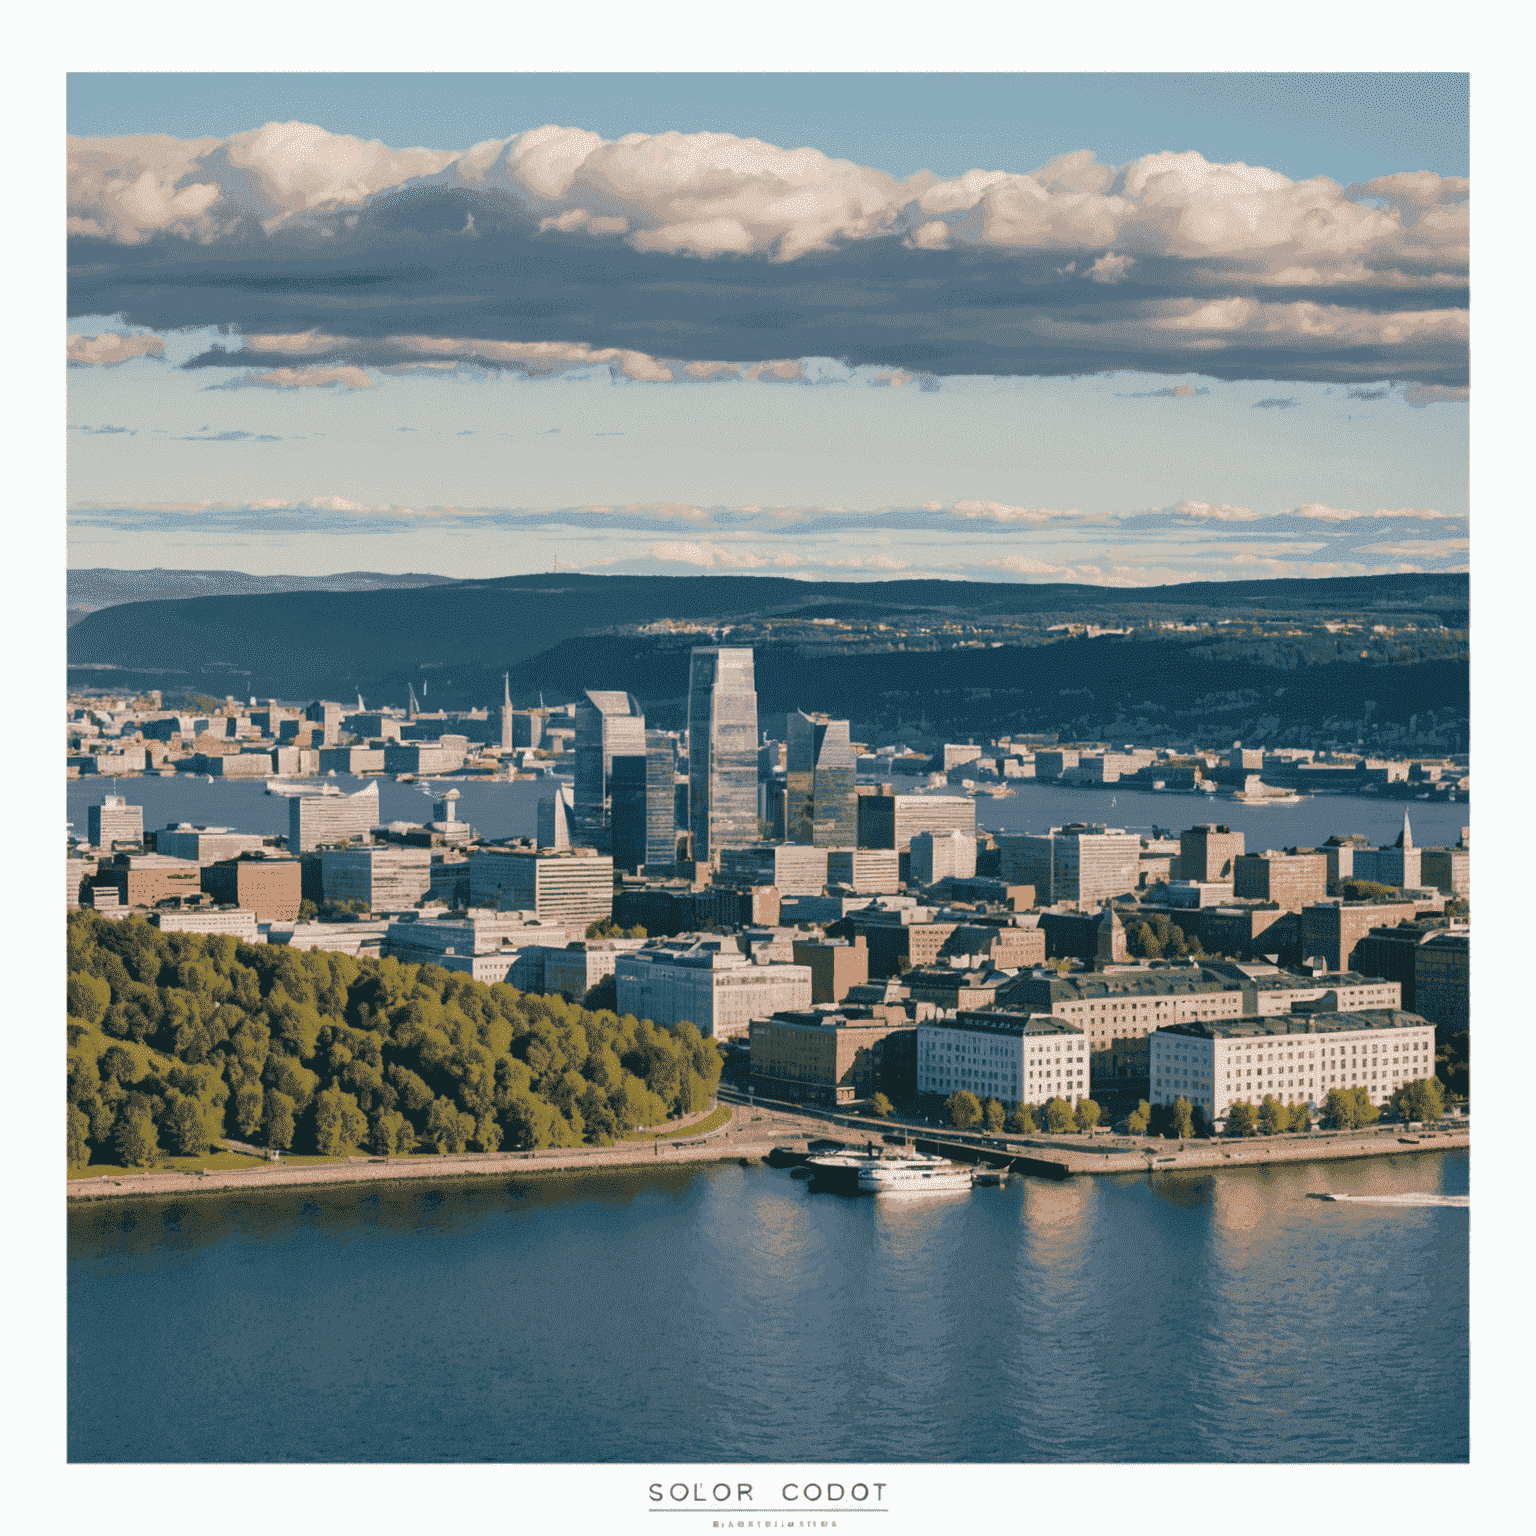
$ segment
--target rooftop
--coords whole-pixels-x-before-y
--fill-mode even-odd
[[[1203,1039],[1236,1039],[1278,1036],[1356,1032],[1372,1029],[1432,1028],[1427,1020],[1416,1014],[1393,1009],[1343,1013],[1285,1015],[1214,1022],[1192,1022],[1165,1026],[1153,1032],[1153,1037],[1180,1035]]]

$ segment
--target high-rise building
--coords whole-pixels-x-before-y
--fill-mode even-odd
[[[786,839],[791,842],[826,847],[854,847],[857,841],[856,765],[851,746],[849,722],[796,711],[787,716]]]
[[[560,784],[553,795],[541,798],[538,808],[537,847],[566,851],[572,846],[575,830],[569,784]]]
[[[1235,860],[1246,852],[1243,832],[1234,832],[1226,825],[1204,824],[1181,831],[1178,878],[1201,883],[1230,884],[1234,880]]]
[[[358,901],[367,910],[399,911],[409,909],[425,897],[431,882],[431,854],[428,848],[363,848],[327,850],[321,854],[322,884],[326,902]]]
[[[956,829],[974,841],[976,833],[974,800],[966,796],[892,794],[882,788],[878,793],[858,795],[856,804],[857,824],[857,847],[893,849],[909,853],[913,836],[923,832],[943,834]]]
[[[514,748],[514,740],[513,711],[510,693],[509,674],[504,673],[504,699],[501,711],[500,724],[500,747],[503,752],[511,752]]]
[[[645,732],[646,752],[614,757],[611,781],[611,817],[612,845],[615,868],[632,871],[643,866],[654,871],[675,865],[676,849],[674,785],[675,781],[675,746],[673,738],[663,731]]]
[[[611,834],[611,778],[615,756],[645,755],[645,725],[643,713],[633,695],[612,690],[587,690],[576,711],[576,756],[574,790],[575,821],[579,837],[589,845],[607,851]]]
[[[1295,851],[1287,854],[1267,849],[1264,853],[1241,854],[1232,861],[1234,896],[1240,899],[1275,901],[1284,911],[1299,912],[1306,906],[1323,899],[1327,895],[1328,861],[1323,853]]]
[[[128,805],[124,796],[106,795],[100,805],[88,806],[88,842],[108,854],[116,844],[142,845],[143,839],[143,807]]]
[[[583,926],[611,917],[613,900],[613,865],[611,857],[600,856],[585,848],[563,852],[523,847],[478,850],[469,854],[470,898],[472,905],[535,913],[539,918]]]
[[[689,812],[693,859],[708,864],[725,848],[749,846],[757,840],[757,790],[758,768],[757,709],[752,650],[748,648],[698,647],[691,652],[689,703]]]
[[[369,840],[374,827],[379,824],[379,801],[378,786],[375,780],[352,795],[303,794],[290,798],[288,850],[293,855],[314,850],[323,845]]]

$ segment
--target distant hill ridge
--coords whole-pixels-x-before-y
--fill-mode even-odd
[[[124,570],[110,568],[86,568],[67,571],[67,607],[71,624],[90,612],[111,606],[152,599],[180,600],[189,598],[264,594],[294,591],[349,591],[394,589],[449,584],[453,578],[421,573],[394,574],[364,571],[351,571],[311,577],[294,575],[255,575],[238,571],[159,568]]]

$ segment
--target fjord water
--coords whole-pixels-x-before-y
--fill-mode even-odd
[[[1467,1192],[1468,1154],[1449,1151],[1361,1161],[1051,1182],[1021,1178],[1005,1189],[907,1200],[816,1194],[784,1172],[729,1163],[594,1174],[314,1189],[77,1206],[69,1212],[69,1453],[71,1461],[415,1461],[602,1462],[1461,1461],[1468,1458],[1468,1210],[1319,1202],[1308,1193]]]
[[[1149,834],[1154,826],[1178,831],[1201,822],[1225,823],[1244,833],[1249,850],[1322,844],[1331,833],[1361,832],[1375,844],[1395,842],[1407,809],[1418,846],[1453,846],[1471,817],[1467,802],[1380,799],[1376,796],[1316,795],[1293,805],[1244,804],[1225,797],[1141,790],[1097,789],[1018,781],[1011,796],[977,799],[977,825],[989,831],[1035,832],[1077,821],[1105,823]],[[268,835],[286,834],[289,823],[288,799],[265,794],[262,782],[179,775],[117,780],[95,776],[67,783],[68,813],[77,835],[85,835],[88,807],[114,791],[142,808],[145,831],[182,821]],[[435,781],[434,794],[452,786],[460,792],[457,815],[489,839],[535,834],[539,799],[554,793],[555,779]],[[378,779],[381,821],[427,819],[433,798],[418,784],[400,783],[387,776]],[[374,781],[339,774],[329,782],[348,794]],[[913,781],[893,780],[898,793],[909,792]],[[953,786],[935,793],[961,794]]]

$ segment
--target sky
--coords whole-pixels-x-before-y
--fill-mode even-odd
[[[617,572],[752,571],[851,578],[923,574],[1140,586],[1190,579],[1467,568],[1467,83],[1465,75],[284,76],[72,75],[69,87],[69,564],[315,573],[352,569],[479,575],[564,567]]]

